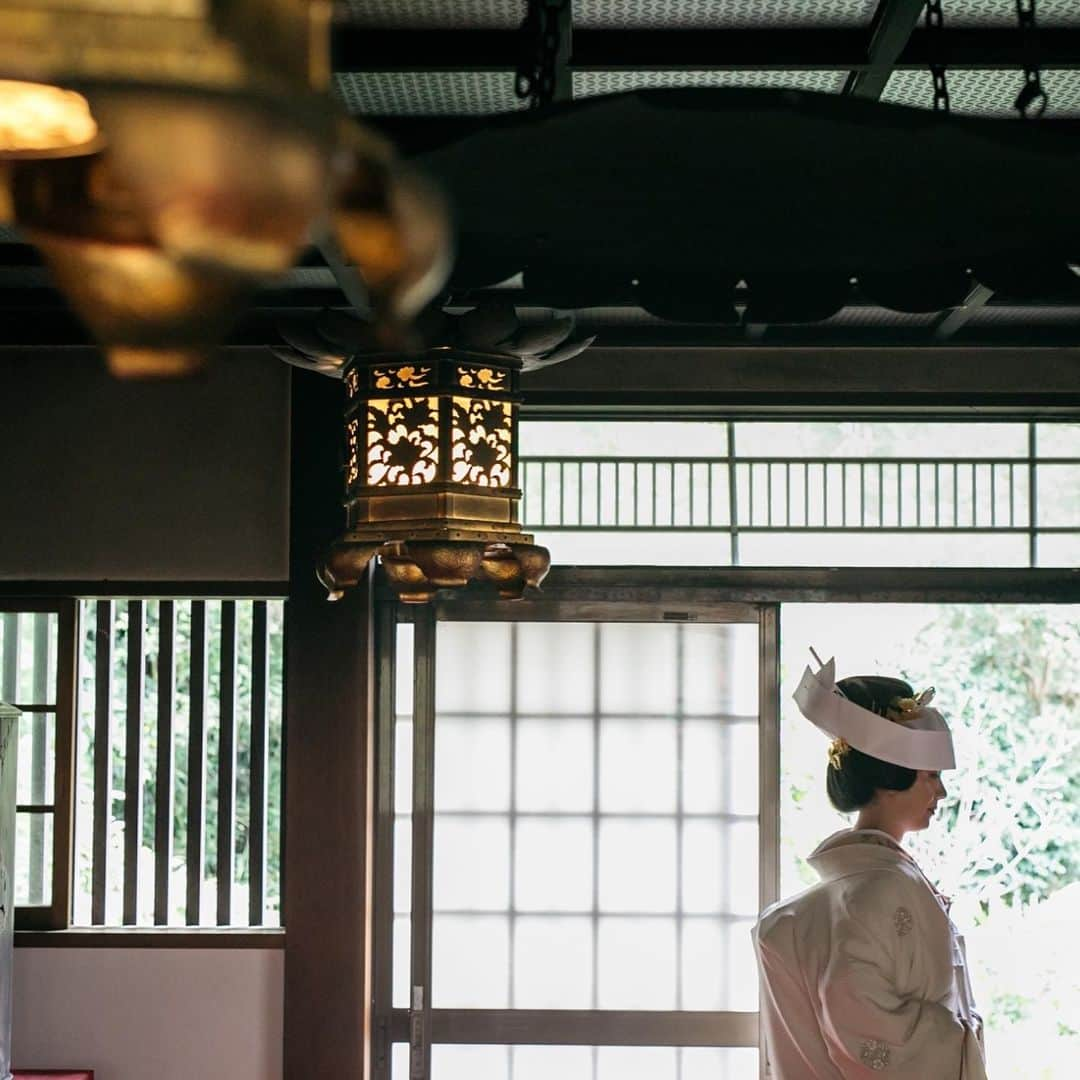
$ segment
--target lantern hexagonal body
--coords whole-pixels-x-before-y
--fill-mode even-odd
[[[346,459],[345,470],[347,530],[332,548],[319,574],[334,599],[355,580],[354,564],[375,551],[382,558],[390,583],[404,602],[427,603],[439,588],[460,588],[477,577],[497,581],[503,596],[520,596],[526,586],[539,587],[551,559],[546,549],[534,545],[517,518],[521,492],[517,485],[519,378],[521,362],[518,357],[438,347],[414,355],[365,353],[352,357],[344,367]],[[514,563],[514,589],[489,572],[508,560]]]

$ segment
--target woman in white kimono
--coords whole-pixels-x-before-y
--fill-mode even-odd
[[[962,941],[948,915],[948,904],[901,845],[905,834],[927,828],[945,791],[939,772],[955,766],[951,735],[942,716],[929,706],[932,690],[916,697],[906,681],[873,676],[835,680],[834,660],[814,674],[808,667],[794,697],[804,715],[835,740],[829,750],[827,794],[837,810],[859,813],[854,827],[826,839],[808,859],[822,881],[805,892],[765,910],[753,932],[761,976],[761,1013],[771,1080],[849,1080],[878,1074],[911,1080],[986,1080],[981,1021],[974,1009]]]

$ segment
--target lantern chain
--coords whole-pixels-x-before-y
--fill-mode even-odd
[[[1036,15],[1036,0],[1016,0],[1016,9],[1021,33],[1024,59],[1024,83],[1014,102],[1014,106],[1022,119],[1036,119],[1044,115],[1048,102],[1048,96],[1042,84],[1040,66],[1038,61]]]
[[[926,0],[925,24],[928,31],[930,63],[930,70],[933,82],[933,107],[935,112],[950,113],[951,108],[945,64],[943,60],[941,47],[943,40],[944,17],[941,0]]]
[[[516,72],[515,93],[519,99],[528,99],[530,108],[537,108],[550,103],[554,99],[556,87],[556,68],[561,42],[560,22],[570,0],[529,0],[527,12],[520,28],[522,39],[522,56]]]

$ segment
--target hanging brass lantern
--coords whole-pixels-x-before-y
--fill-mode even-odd
[[[411,352],[385,350],[379,332],[369,322],[339,311],[324,310],[312,324],[293,320],[278,325],[287,347],[271,350],[282,360],[300,368],[343,379],[345,386],[345,531],[330,548],[317,573],[333,601],[361,580],[376,555],[399,598],[406,603],[426,603],[441,589],[461,588],[473,580],[492,581],[503,599],[520,599],[527,589],[539,587],[550,567],[550,553],[523,530],[519,520],[518,455],[519,373],[563,362],[583,353],[594,338],[573,340],[574,317],[554,314],[524,324],[513,305],[495,300],[456,315],[431,307],[418,318],[415,333],[425,343]]]
[[[505,599],[521,598],[527,586],[538,586],[547,572],[550,554],[521,529],[517,511],[522,492],[516,487],[519,358],[506,354],[483,354],[444,346],[409,356],[398,354],[360,354],[346,363],[346,532],[333,546],[321,575],[333,599],[358,578],[373,555],[379,554],[390,582],[404,602],[428,602],[439,588],[461,588],[476,577],[492,579]]]

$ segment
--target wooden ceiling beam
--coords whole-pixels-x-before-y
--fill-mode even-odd
[[[875,100],[880,98],[925,8],[925,0],[880,0],[872,25],[866,69],[850,73],[843,92],[856,97]]]
[[[832,28],[608,30],[574,28],[569,69],[590,71],[845,70],[868,75],[880,72],[887,58],[894,55],[896,69],[928,67],[932,47],[947,67],[974,69],[1020,69],[1025,61],[1025,41],[1013,27],[944,28],[933,41],[924,27],[910,28],[913,0],[899,0],[889,6],[890,17],[880,19],[869,28]],[[522,45],[518,30],[384,30],[344,24],[334,29],[333,62],[336,72],[515,71]],[[1057,27],[1040,35],[1039,52],[1044,69],[1080,69],[1080,28]]]

